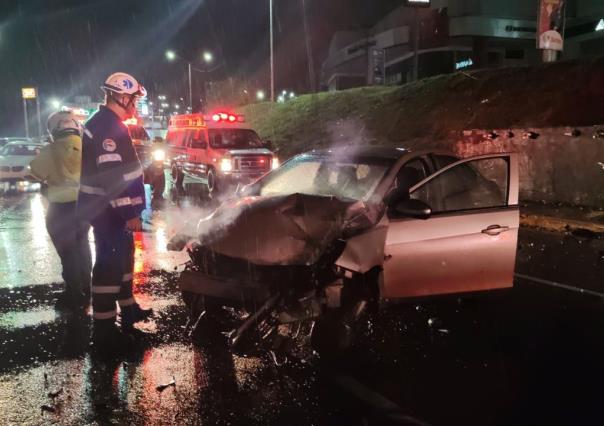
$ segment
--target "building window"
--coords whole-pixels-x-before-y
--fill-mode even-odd
[[[505,59],[510,59],[521,60],[525,58],[525,54],[524,50],[506,50],[505,55]]]

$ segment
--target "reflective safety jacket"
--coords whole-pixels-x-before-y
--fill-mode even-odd
[[[81,166],[81,149],[82,141],[79,135],[70,135],[57,138],[50,144],[44,147],[36,157],[30,164],[31,172],[35,177],[48,184],[48,201],[55,203],[61,203],[74,202],[77,200]]]
[[[78,216],[94,224],[99,221],[119,226],[123,225],[128,220],[139,217],[145,206],[145,195],[143,181],[143,170],[134,148],[127,128],[115,113],[105,106],[101,106],[98,112],[91,117],[86,124],[82,144],[82,165],[80,187],[78,197]]]

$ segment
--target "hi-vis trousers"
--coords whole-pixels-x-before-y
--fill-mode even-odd
[[[116,303],[122,308],[135,304],[132,291],[134,258],[134,245],[133,234],[125,228],[125,224],[92,223],[95,240],[96,254],[96,260],[93,268],[91,292],[92,296],[93,320],[114,320],[117,314]]]

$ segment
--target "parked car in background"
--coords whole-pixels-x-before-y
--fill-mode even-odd
[[[0,149],[0,182],[4,186],[20,188],[19,187],[27,188],[33,185],[39,187],[35,179],[31,174],[29,164],[36,156],[40,151],[43,145],[32,143],[25,140],[10,142]]]
[[[124,122],[127,125],[135,150],[144,169],[144,183],[151,186],[153,199],[161,199],[165,186],[164,162],[166,157],[166,153],[162,139],[157,137],[152,140],[144,127],[139,122],[135,117]]]

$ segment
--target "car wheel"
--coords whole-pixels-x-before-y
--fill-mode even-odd
[[[215,169],[209,168],[207,175],[206,191],[208,198],[214,198],[218,196],[219,192],[219,186]]]

